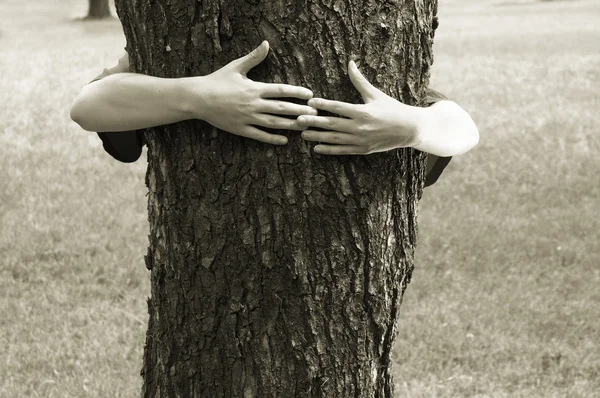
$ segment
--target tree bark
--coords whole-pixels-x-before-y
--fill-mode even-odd
[[[107,0],[89,0],[89,7],[88,14],[86,19],[98,19],[107,18],[111,16],[110,12],[109,1]]]
[[[417,233],[417,207],[424,181],[424,154],[408,148],[363,156],[330,156],[313,154],[310,143],[301,139],[299,132],[282,132],[290,138],[287,146],[274,146],[230,134],[199,121],[188,121],[147,130],[148,166],[146,177],[150,231],[146,265],[151,271],[151,296],[148,300],[149,320],[142,374],[144,380],[143,397],[393,397],[390,356],[396,334],[398,309],[412,272]],[[285,1],[193,0],[117,0],[117,11],[122,22],[133,71],[166,78],[209,74],[268,40],[272,49],[266,61],[248,74],[253,80],[294,84],[311,88],[316,96],[356,103],[362,102],[347,76],[347,62],[353,58],[373,85],[408,104],[423,104],[430,68],[437,0],[289,0]]]

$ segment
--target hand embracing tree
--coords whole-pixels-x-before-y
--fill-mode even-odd
[[[117,0],[117,9],[125,32],[132,71],[161,77],[208,76],[268,40],[271,50],[265,60],[232,65],[228,73],[238,73],[241,82],[248,85],[247,98],[268,98],[249,120],[215,121],[217,128],[206,122],[188,121],[147,130],[148,168],[146,178],[150,231],[146,263],[151,272],[151,297],[148,301],[149,321],[142,374],[144,379],[143,397],[258,397],[262,398],[353,397],[394,397],[390,358],[394,343],[399,306],[412,272],[417,233],[417,207],[424,180],[424,154],[408,148],[385,151],[387,132],[369,123],[369,112],[399,112],[398,102],[411,105],[422,104],[432,61],[433,22],[437,0],[290,1],[286,2],[222,0]],[[316,99],[309,104],[321,110],[320,115],[287,116],[284,110],[308,104],[285,90],[285,84],[309,88]],[[329,146],[359,146],[338,156],[326,156],[313,152],[314,143],[303,139],[300,131],[311,125],[309,132],[326,152]],[[276,93],[262,93],[249,86],[252,82],[282,84]],[[266,131],[260,120],[277,116],[283,130]],[[271,145],[275,135],[288,137],[286,145]],[[352,59],[359,64],[360,70],[346,69]],[[356,104],[343,109],[333,100]],[[231,135],[219,129],[225,127],[239,131]]]
[[[198,113],[195,117],[208,122],[219,129],[241,136],[276,145],[285,145],[288,141],[284,135],[270,134],[260,128],[267,127],[289,130],[304,130],[296,120],[280,116],[285,115],[317,114],[315,110],[311,107],[277,99],[285,98],[310,99],[313,95],[310,90],[300,87],[284,84],[270,84],[253,81],[247,77],[248,72],[265,60],[269,51],[268,42],[263,41],[261,45],[245,56],[231,62],[208,76],[211,88],[211,100],[197,105]],[[207,81],[199,81],[195,84],[209,85]]]
[[[323,130],[307,130],[302,133],[302,137],[307,140],[321,142],[328,145],[317,145],[314,149],[316,153],[333,155],[368,154],[392,150],[396,148],[410,146],[415,143],[416,131],[419,120],[414,117],[410,107],[391,97],[373,86],[360,72],[354,61],[349,61],[348,72],[351,81],[360,94],[365,104],[348,104],[344,102],[313,98],[308,101],[308,106],[342,116],[300,116],[298,120],[301,126],[308,128],[310,126],[319,128]]]

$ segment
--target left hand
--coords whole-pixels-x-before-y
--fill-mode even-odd
[[[330,155],[349,155],[354,154],[363,155],[391,150],[402,147],[412,146],[418,144],[417,139],[421,108],[406,105],[387,95],[370,84],[360,72],[354,62],[350,60],[348,70],[351,81],[362,97],[366,104],[354,104],[317,98],[310,99],[307,105],[314,108],[324,110],[344,117],[302,115],[297,118],[299,126],[312,126],[321,128],[327,131],[304,130],[301,137],[306,140],[333,144],[335,145],[316,145],[314,149],[315,153]]]

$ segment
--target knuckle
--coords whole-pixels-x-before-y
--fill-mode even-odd
[[[250,85],[243,87],[241,91],[241,95],[246,98],[253,97],[255,96],[256,90],[255,88]]]
[[[286,123],[286,127],[284,128],[300,131],[302,131],[306,129],[306,128],[307,127],[298,125],[296,121],[294,120],[290,120],[290,121]]]
[[[371,113],[369,111],[365,110],[361,110],[359,113],[359,117],[364,120],[371,120],[373,117]]]
[[[267,137],[259,130],[255,131],[251,131],[253,132],[247,137],[258,141],[264,142],[268,142],[268,138],[270,137]]]
[[[371,134],[374,132],[374,129],[372,124],[368,123],[361,123],[358,128],[359,132],[366,135]]]
[[[239,104],[238,109],[239,113],[244,114],[252,113],[254,111],[255,107],[255,103],[252,101],[244,101]]]
[[[264,116],[264,123],[270,127],[276,127],[276,123],[277,124],[273,117],[269,116]]]

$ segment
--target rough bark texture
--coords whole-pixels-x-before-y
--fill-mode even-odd
[[[287,132],[288,146],[273,146],[220,131],[203,122],[191,121],[147,130],[149,168],[146,177],[150,230],[146,267],[151,268],[152,296],[148,301],[149,319],[143,370],[143,397],[393,397],[390,357],[395,337],[398,308],[411,275],[417,232],[416,215],[424,177],[424,154],[409,148],[364,156],[316,156],[298,132]],[[381,90],[409,104],[421,103],[428,82],[436,0],[288,0],[284,1],[194,0],[117,0],[117,8],[127,39],[133,70],[154,76],[177,77],[208,74],[256,47],[264,38],[270,42],[271,52],[267,60],[248,75],[254,80],[307,86],[318,96],[357,103],[362,102],[347,76],[347,61],[354,59],[368,79]]]
[[[86,18],[89,19],[97,19],[106,18],[111,16],[110,12],[109,1],[107,0],[89,0],[89,9],[88,14]]]

